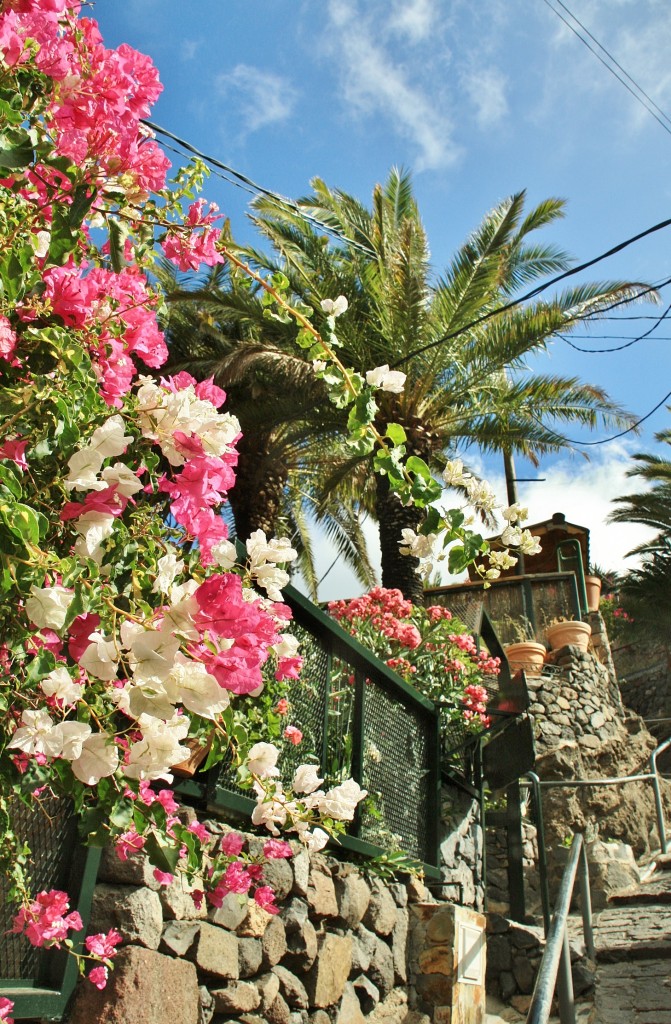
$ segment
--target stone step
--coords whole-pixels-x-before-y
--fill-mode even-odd
[[[671,962],[661,958],[652,960],[630,960],[625,971],[620,963],[601,964],[598,969],[594,1000],[595,1024],[671,1024]]]
[[[644,903],[612,906],[599,913],[595,920],[595,944],[598,964],[607,964],[660,959],[666,956],[671,958],[671,906],[667,904],[653,904]]]

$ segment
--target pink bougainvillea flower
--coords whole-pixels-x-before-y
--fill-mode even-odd
[[[25,450],[28,444],[28,441],[12,440],[7,440],[0,448],[0,459],[5,459],[13,461],[22,471],[28,469],[28,464],[25,458]]]
[[[259,886],[254,893],[254,899],[257,905],[272,915],[279,914],[279,909],[275,903],[275,892],[268,886]]]
[[[119,859],[123,861],[127,860],[129,855],[141,851],[145,845],[146,839],[137,833],[133,827],[131,829],[119,836],[115,843],[115,848]]]
[[[211,838],[211,834],[202,823],[196,821],[191,823],[187,826],[187,830],[195,835],[203,843],[207,843]]]
[[[10,1015],[14,1007],[13,1001],[5,997],[0,997],[0,1021],[4,1022],[4,1024],[14,1024],[14,1019]]]
[[[98,990],[103,990],[106,986],[109,972],[107,967],[102,964],[91,969],[88,974],[88,980],[92,982]]]
[[[174,876],[172,873],[163,871],[156,867],[153,872],[153,876],[158,883],[166,886],[171,884],[174,880]]]
[[[244,847],[245,841],[243,836],[236,832],[231,832],[223,836],[220,845],[222,852],[228,856],[238,857]]]
[[[223,879],[223,883],[228,891],[240,894],[248,892],[252,884],[252,878],[246,866],[241,861],[232,861],[226,868]]]
[[[264,843],[263,850],[264,856],[269,859],[282,859],[292,857],[293,852],[289,843],[283,840],[271,839]]]
[[[277,714],[283,716],[287,714],[289,706],[288,700],[285,698],[281,698],[278,702],[274,709]]]
[[[302,731],[293,725],[290,725],[285,728],[283,735],[292,745],[299,745],[303,739],[303,735]]]
[[[109,958],[114,956],[116,952],[116,946],[120,944],[123,940],[121,934],[113,928],[108,933],[100,933],[89,936],[85,939],[85,944],[88,951],[92,954],[101,958]]]

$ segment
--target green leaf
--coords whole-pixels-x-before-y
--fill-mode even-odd
[[[409,472],[417,475],[426,480],[432,479],[431,471],[425,461],[416,456],[410,456],[406,463],[406,468]]]
[[[0,517],[10,532],[25,544],[38,545],[40,537],[40,520],[37,513],[31,507],[18,502],[11,503],[0,500]]]
[[[391,441],[394,446],[401,446],[406,440],[406,433],[403,427],[400,424],[392,423],[387,425],[386,431],[386,435]]]
[[[17,474],[10,465],[0,465],[0,483],[6,487],[14,498],[20,499],[22,495],[22,489],[21,482]]]
[[[150,833],[146,838],[144,850],[147,854],[151,863],[156,867],[165,872],[175,873],[179,860],[179,856],[180,852],[178,848],[162,844],[154,833]]]
[[[29,134],[25,129],[16,128],[10,129],[0,136],[0,168],[16,170],[26,167],[33,162],[34,156],[33,143]]]

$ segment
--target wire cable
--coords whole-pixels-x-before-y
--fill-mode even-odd
[[[190,143],[166,129],[146,119],[140,121],[153,132],[172,140],[185,150],[193,154],[216,170],[215,175],[251,194],[264,196],[282,208],[288,209],[321,231],[337,238],[351,247],[370,256],[370,249],[345,235],[305,211],[294,201],[260,185],[250,178],[214,157],[204,153]],[[180,155],[180,151],[163,142],[164,147]],[[222,170],[225,174],[217,173]]]
[[[671,134],[671,127],[661,118],[655,112],[628,83],[625,79],[619,75],[575,28],[548,0],[542,0],[546,5],[594,55],[603,65],[651,115],[667,133]],[[624,73],[635,86],[643,96],[648,96],[625,71]],[[561,5],[577,23],[581,24],[562,2]],[[595,40],[598,46],[606,53],[605,48]],[[662,111],[664,119],[671,120]]]
[[[450,340],[476,327],[502,313],[506,312],[539,295],[554,285],[591,267],[623,250],[638,241],[671,225],[671,217],[654,225],[618,244],[600,255],[559,274],[516,299],[504,304],[469,322],[455,331],[449,332],[437,339],[409,352],[390,366],[394,369],[405,362]],[[640,298],[671,282],[670,278],[662,284],[641,289],[635,297]],[[623,298],[605,307],[605,311],[630,302],[632,298]],[[595,314],[586,314],[575,319],[587,319],[596,315]]]
[[[645,422],[663,405],[671,398],[671,390],[647,413],[627,428],[620,432],[607,438],[594,441],[589,441],[569,439],[557,433],[557,436],[560,440],[568,444],[584,447],[585,446],[597,446],[610,443],[636,430],[639,426]]]
[[[625,344],[614,347],[598,349],[587,349],[579,347],[564,334],[558,333],[555,336],[560,338],[577,351],[590,354],[599,354],[617,352],[631,347],[635,344],[649,337],[665,319],[671,310],[671,303],[664,311],[656,320],[656,321],[647,331],[635,338],[627,340]],[[664,340],[658,337],[656,340]]]

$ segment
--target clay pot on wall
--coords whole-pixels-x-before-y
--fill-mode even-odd
[[[546,652],[544,645],[533,641],[522,641],[504,646],[504,651],[512,675],[521,670],[528,675],[534,676],[539,675],[542,669]]]
[[[556,650],[567,645],[575,646],[581,650],[587,651],[591,634],[591,626],[587,623],[577,620],[568,620],[555,623],[546,628],[546,637],[552,649]]]
[[[587,575],[585,578],[585,585],[587,600],[587,604],[589,612],[595,612],[599,610],[599,606],[602,583],[600,577]]]

